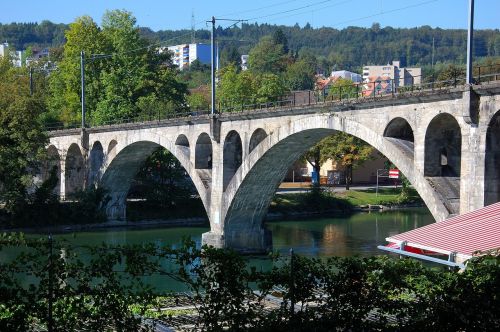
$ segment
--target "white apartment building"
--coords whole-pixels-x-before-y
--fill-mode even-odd
[[[11,59],[12,63],[15,67],[22,67],[23,63],[22,62],[23,55],[23,51],[13,51],[9,50],[9,45],[7,42],[0,44],[0,56],[3,57],[7,55],[8,54],[10,54]]]
[[[244,71],[248,69],[248,59],[249,55],[241,55],[241,69]]]
[[[341,70],[339,71],[332,71],[330,77],[336,77],[350,80],[355,83],[361,83],[362,81],[363,80],[361,75],[357,73],[352,72],[345,70]]]
[[[193,61],[197,60],[204,64],[211,64],[211,48],[209,44],[201,44],[197,43],[195,44],[183,44],[172,46],[167,47],[168,50],[173,53],[173,63],[181,70],[188,67]]]

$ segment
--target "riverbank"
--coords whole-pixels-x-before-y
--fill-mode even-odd
[[[267,214],[265,221],[288,220],[298,218],[312,218],[330,216],[344,216],[361,211],[382,210],[423,206],[422,201],[416,192],[411,188],[409,198],[405,202],[400,201],[400,188],[381,188],[377,194],[374,189],[369,189],[343,191],[334,193],[327,190],[310,190],[306,192],[294,193],[283,193],[275,195]],[[49,225],[42,225],[13,228],[2,227],[1,231],[15,231],[43,233],[51,232],[58,233],[96,230],[110,228],[132,228],[179,227],[210,227],[203,205],[199,199],[190,199],[181,206],[171,207],[163,207],[154,206],[145,201],[137,201],[129,202],[127,211],[128,215],[127,221],[113,220],[104,222]]]

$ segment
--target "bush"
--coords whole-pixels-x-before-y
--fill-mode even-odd
[[[447,269],[429,268],[414,260],[383,257],[361,258],[356,257],[320,259],[296,256],[275,258],[274,267],[269,271],[259,272],[247,265],[243,257],[230,250],[205,247],[197,249],[193,241],[185,241],[182,247],[175,249],[148,244],[136,246],[122,245],[75,248],[66,243],[51,243],[46,240],[26,240],[23,236],[3,234],[0,238],[0,249],[15,247],[23,248],[23,252],[9,262],[0,261],[0,330],[27,330],[34,324],[48,324],[47,307],[49,290],[52,286],[54,323],[63,330],[65,326],[102,330],[104,326],[121,330],[138,330],[141,323],[140,317],[159,304],[156,299],[165,298],[166,294],[156,290],[145,282],[144,276],[163,275],[183,282],[191,291],[191,301],[198,315],[195,328],[205,331],[387,331],[498,331],[500,327],[500,258],[492,255],[471,259],[466,270],[459,273]],[[27,285],[19,278],[22,274],[31,276]],[[173,271],[165,263],[165,259],[177,264]]]

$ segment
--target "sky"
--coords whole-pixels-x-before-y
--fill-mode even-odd
[[[313,28],[330,27],[339,29],[349,26],[369,27],[376,21],[382,26],[403,27],[411,28],[426,25],[444,28],[467,28],[469,0],[287,0],[185,0],[181,1],[165,0],[82,0],[78,1],[58,0],[24,0],[20,1],[4,1],[0,14],[0,23],[25,22],[39,22],[49,20],[55,23],[71,23],[78,16],[89,15],[99,24],[105,10],[124,9],[133,13],[139,26],[148,27],[154,30],[178,30],[191,28],[193,13],[196,29],[205,29],[210,18],[244,19],[251,23],[265,23],[291,26],[297,23],[302,27],[308,22]],[[475,29],[500,29],[500,0],[475,0]],[[230,26],[232,22],[220,20],[217,24],[223,27]]]

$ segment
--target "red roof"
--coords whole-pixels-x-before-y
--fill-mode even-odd
[[[408,246],[432,251],[444,254],[455,252],[464,258],[471,258],[476,251],[485,251],[500,248],[500,202],[488,206],[469,213],[453,217],[444,221],[432,224],[410,231],[386,238],[387,242],[398,243],[406,241]]]

